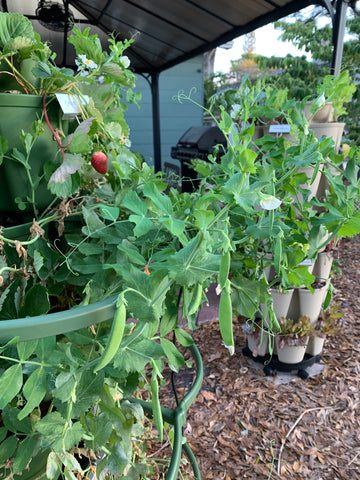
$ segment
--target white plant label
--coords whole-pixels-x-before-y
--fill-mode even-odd
[[[86,95],[81,96],[76,96],[60,93],[55,93],[56,97],[59,103],[63,113],[64,114],[63,119],[68,119],[75,118],[75,116],[81,114],[81,105],[84,105],[89,102],[89,97]]]
[[[289,133],[290,131],[290,125],[286,124],[281,124],[277,125],[271,125],[269,128],[269,133]]]
[[[298,266],[311,266],[313,264],[311,260],[309,259],[305,259],[300,263],[299,262]]]

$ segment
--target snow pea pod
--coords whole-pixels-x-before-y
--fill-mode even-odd
[[[227,348],[232,356],[234,353],[234,340],[233,336],[232,313],[232,304],[230,292],[230,283],[228,279],[225,286],[221,293],[219,305],[219,322],[220,332],[226,348]]]
[[[220,261],[220,265],[218,282],[220,286],[221,289],[223,289],[228,278],[230,269],[230,262],[231,260],[230,251],[226,251],[222,256]]]
[[[126,308],[124,302],[121,302],[115,314],[108,340],[107,344],[94,370],[95,373],[100,370],[106,366],[114,357],[121,343],[123,336],[125,327],[126,317]]]

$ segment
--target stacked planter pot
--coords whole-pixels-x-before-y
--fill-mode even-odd
[[[291,294],[285,295],[275,291],[270,291],[273,298],[274,312],[278,320],[282,317],[296,319],[302,316],[306,316],[310,317],[311,326],[315,326],[323,306],[329,286],[329,280],[333,259],[332,253],[323,251],[319,253],[315,262],[312,266],[312,271],[308,270],[316,277],[315,287],[313,292],[305,288],[294,288]],[[327,104],[319,110],[311,117],[310,108],[311,101],[305,105],[305,115],[308,120],[316,138],[320,139],[324,136],[332,138],[335,144],[335,152],[338,153],[345,124],[334,121],[333,114],[333,108],[331,103]],[[310,184],[314,171],[313,167],[309,167],[299,170],[305,173],[309,181],[301,187],[310,190],[309,198],[316,197],[320,199],[323,197],[325,190],[328,186],[326,178],[322,173],[322,167],[321,165],[318,172],[312,183]],[[324,342],[324,338],[316,337],[310,337],[307,346],[302,345],[300,350],[310,355],[319,355],[322,350]],[[294,138],[288,133],[272,133],[271,127],[264,127],[264,134],[268,134],[276,136],[280,135],[291,141]],[[284,299],[283,303],[279,306],[278,302],[280,298]],[[280,342],[276,342],[278,350]]]
[[[0,120],[0,135],[8,140],[8,149],[6,155],[10,156],[14,148],[22,152],[23,148],[20,136],[22,130],[26,132],[31,132],[33,123],[38,119],[44,118],[43,105],[43,96],[35,95],[0,93],[0,106],[2,113]],[[60,149],[44,119],[43,124],[43,131],[36,140],[30,154],[31,175],[40,179],[36,192],[36,204],[41,209],[46,208],[54,197],[47,188],[47,181],[43,176],[43,166],[53,164],[53,170],[57,163],[61,164],[61,155],[57,156]],[[18,162],[6,159],[0,166],[0,212],[9,214],[20,211],[14,199],[18,197],[24,199],[28,193],[28,179],[26,169]],[[62,129],[66,135],[68,129],[68,122],[61,119],[62,113],[57,101],[54,96],[47,104],[47,109],[50,122],[54,129]]]

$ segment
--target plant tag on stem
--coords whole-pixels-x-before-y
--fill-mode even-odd
[[[271,125],[269,128],[269,133],[289,133],[290,131],[290,125],[286,124],[282,124],[278,125]]]
[[[76,95],[71,95],[60,93],[55,93],[56,97],[59,103],[63,113],[63,120],[69,120],[75,118],[75,116],[81,114],[81,109],[80,105],[84,105],[89,102],[89,98],[86,94],[81,97]]]

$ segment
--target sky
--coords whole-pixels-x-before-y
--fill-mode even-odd
[[[273,24],[269,24],[255,31],[256,40],[255,47],[255,54],[271,57],[272,55],[283,57],[289,54],[296,56],[306,55],[310,59],[310,55],[305,52],[298,49],[291,44],[291,42],[283,42],[279,40],[282,30],[274,28]],[[219,47],[216,52],[214,70],[216,72],[221,71],[225,73],[230,71],[231,60],[236,60],[242,57],[245,35],[234,40],[233,48],[226,50]]]
[[[305,55],[311,61],[311,55],[303,50],[298,49],[289,42],[283,42],[279,40],[282,32],[281,29],[275,29],[273,24],[269,24],[259,29],[255,30],[256,40],[254,53],[268,57],[275,56],[283,57],[289,54],[296,56]],[[221,48],[217,48],[214,67],[215,72],[221,71],[225,73],[229,72],[231,64],[231,60],[236,60],[242,57],[245,35],[234,40],[233,47],[228,50]],[[321,17],[316,21],[320,27],[329,22],[329,17]],[[306,16],[307,12],[311,11],[315,7],[311,6],[301,11]],[[290,22],[296,20],[291,16],[281,19]],[[360,1],[356,1],[358,10],[360,7]],[[350,15],[350,7],[347,14]],[[345,39],[348,37],[345,34]]]

